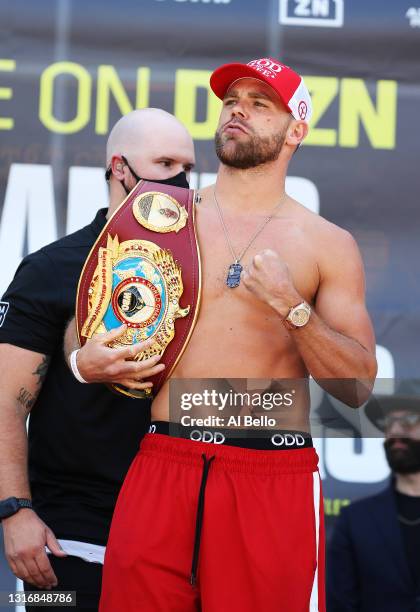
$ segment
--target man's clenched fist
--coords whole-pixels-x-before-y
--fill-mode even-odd
[[[288,266],[274,250],[266,249],[255,255],[248,269],[244,269],[241,274],[241,278],[246,288],[253,293],[260,300],[267,303],[279,313],[282,317],[286,317],[289,312],[290,308],[303,301],[296,289]]]

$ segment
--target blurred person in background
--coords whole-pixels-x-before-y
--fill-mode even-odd
[[[381,493],[358,501],[343,509],[336,523],[327,555],[327,608],[329,612],[420,612],[420,380],[405,380],[398,385],[395,395],[377,396],[371,399],[366,406],[366,415],[385,435],[384,449],[392,474],[388,487]]]

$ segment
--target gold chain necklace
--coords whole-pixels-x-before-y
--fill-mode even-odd
[[[230,288],[238,287],[240,283],[240,277],[243,267],[240,262],[243,257],[255,240],[274,216],[277,210],[283,202],[285,196],[283,196],[281,200],[274,208],[269,216],[265,218],[264,222],[262,224],[252,236],[250,240],[238,256],[235,254],[229,235],[222,213],[216,194],[216,191],[214,187],[213,192],[214,200],[225,236],[226,240],[232,256],[233,262],[229,267],[226,279],[226,285]]]

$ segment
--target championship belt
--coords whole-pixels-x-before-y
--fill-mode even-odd
[[[158,354],[165,354],[165,370],[149,379],[153,384],[153,395],[157,393],[174,369],[187,345],[197,318],[201,291],[201,275],[199,251],[195,226],[195,191],[183,188],[140,180],[108,221],[92,248],[83,268],[78,286],[76,308],[76,321],[78,338],[81,346],[96,334],[106,332],[124,324],[128,325],[125,333],[108,346],[115,347],[127,346],[152,338],[153,344],[134,358],[141,361]],[[151,390],[131,390],[116,384],[111,387],[120,393],[133,397],[152,397]]]

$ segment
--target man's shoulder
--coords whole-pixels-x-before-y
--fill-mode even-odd
[[[316,254],[317,263],[322,274],[335,271],[339,266],[342,269],[350,267],[351,269],[355,269],[361,266],[361,257],[359,248],[355,239],[349,231],[339,226],[318,214],[313,212],[294,200],[294,214],[297,221],[300,226],[306,241]]]
[[[319,214],[312,211],[302,204],[295,200],[292,200],[292,203],[296,217],[304,227],[305,231],[309,232],[316,239],[323,240],[327,239],[334,244],[341,245],[349,245],[355,243],[355,241],[351,233],[347,230],[335,224]]]
[[[389,497],[390,493],[389,485],[388,487],[376,494],[356,500],[341,510],[342,516],[351,520],[358,519],[363,515],[382,507]]]

